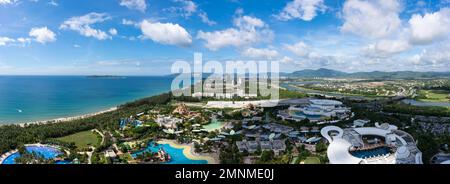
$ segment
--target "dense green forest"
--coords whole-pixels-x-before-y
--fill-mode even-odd
[[[117,110],[110,112],[83,119],[70,121],[59,123],[52,123],[40,125],[34,124],[27,125],[24,127],[17,125],[10,125],[0,126],[0,154],[16,148],[24,144],[28,144],[45,141],[46,139],[64,136],[78,132],[93,129],[95,128],[101,130],[114,130],[119,128],[119,119],[125,117],[132,115],[138,112],[143,112],[151,109],[153,105],[166,104],[172,99],[172,93],[165,93],[163,94],[142,99],[119,106]]]

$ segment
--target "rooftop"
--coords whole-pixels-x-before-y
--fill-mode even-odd
[[[336,126],[330,126],[324,127],[321,131],[322,136],[330,143],[327,151],[327,155],[331,164],[393,164],[391,163],[400,164],[422,164],[422,154],[417,147],[415,142],[411,135],[403,131],[398,130],[396,126],[385,124],[380,125],[376,122],[376,127],[353,128],[343,129]],[[366,143],[362,140],[362,136],[378,136],[385,139],[385,143],[373,145]],[[385,154],[386,152],[377,151],[374,149],[381,148],[380,146],[383,146],[392,150],[392,153]],[[358,150],[365,156],[361,158],[355,156],[351,154],[351,150]]]

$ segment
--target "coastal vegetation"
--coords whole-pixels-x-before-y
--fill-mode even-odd
[[[22,126],[18,125],[8,125],[0,126],[0,148],[0,152],[4,153],[17,148],[22,145],[31,143],[42,142],[48,139],[61,137],[84,131],[95,129],[104,130],[116,130],[120,128],[118,122],[121,117],[128,117],[138,112],[143,112],[150,109],[151,107],[155,105],[168,103],[171,99],[172,95],[169,93],[165,93],[160,95],[150,97],[121,105],[117,110],[83,119],[79,119],[65,122],[55,123],[50,122],[42,124],[30,124]]]

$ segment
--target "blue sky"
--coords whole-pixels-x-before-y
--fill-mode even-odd
[[[78,75],[101,74],[126,75],[158,75],[170,73],[171,64],[178,60],[193,61],[193,52],[202,52],[205,61],[214,60],[223,62],[229,60],[269,60],[280,61],[283,73],[309,68],[314,69],[323,67],[351,72],[385,70],[448,71],[450,67],[450,0],[240,0],[217,0],[211,1],[189,0],[104,0],[100,1],[84,0],[0,0],[0,75]]]

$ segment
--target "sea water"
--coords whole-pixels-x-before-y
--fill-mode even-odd
[[[59,118],[77,116],[105,110],[130,101],[159,94],[170,90],[171,83],[173,78],[168,76],[139,77],[135,76],[131,77],[97,77],[75,76],[0,76],[0,124],[16,123],[20,123],[36,121],[50,120]]]

